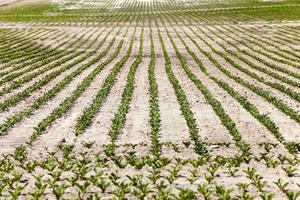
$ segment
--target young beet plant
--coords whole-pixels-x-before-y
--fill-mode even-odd
[[[261,199],[264,200],[272,200],[274,198],[275,194],[271,192],[262,192],[260,195]]]
[[[222,200],[230,200],[231,198],[231,193],[235,190],[231,188],[227,188],[223,185],[215,185],[216,192],[219,199]]]
[[[187,199],[191,200],[195,200],[197,199],[196,192],[193,190],[185,188],[179,188],[179,192],[176,196],[175,194],[174,197],[176,200],[187,200]]]
[[[37,200],[41,198],[43,196],[48,185],[48,183],[43,180],[42,179],[44,175],[36,175],[35,177],[34,175],[35,181],[35,186],[36,188],[34,192],[30,193],[30,195],[31,195],[33,199]]]
[[[199,184],[197,189],[200,194],[201,192],[201,194],[205,200],[210,200],[212,195],[212,190],[209,185],[205,184]]]
[[[63,195],[64,195],[66,190],[66,189],[70,186],[64,183],[62,184],[56,184],[52,186],[52,191],[56,198],[58,200],[62,199]]]
[[[133,193],[137,198],[141,200],[145,199],[150,192],[152,192],[152,189],[150,187],[150,183],[146,181],[140,180],[139,180],[136,185],[135,188],[136,188],[133,192]]]
[[[298,198],[299,196],[300,198],[300,191],[294,191],[288,190],[290,191],[286,191],[285,194],[288,200],[297,200]]]
[[[192,176],[188,178],[189,182],[192,184],[194,184],[198,178],[200,171],[199,169],[191,169],[193,170],[189,170],[189,171],[191,175]]]
[[[27,150],[25,146],[21,145],[22,146],[18,146],[15,150],[13,156],[14,159],[18,161],[23,163],[27,158],[27,154],[28,154]]]
[[[250,184],[249,183],[245,183],[241,182],[242,183],[238,183],[236,184],[241,192],[240,195],[237,196],[237,199],[244,200],[254,200],[255,197],[250,195],[249,192],[249,188]]]
[[[282,168],[288,177],[292,177],[295,176],[297,169],[297,168],[290,166],[286,167],[282,167]]]

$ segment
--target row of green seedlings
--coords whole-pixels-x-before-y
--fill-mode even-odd
[[[69,51],[68,49],[67,51],[61,50],[58,51],[53,48],[53,49],[50,48],[43,51],[41,50],[43,52],[42,56],[37,57],[39,58],[34,59],[26,58],[31,60],[27,61],[29,62],[24,62],[21,60],[16,62],[18,62],[19,63],[14,63],[15,65],[12,69],[6,71],[0,72],[0,76],[7,75],[0,80],[0,85],[4,84],[17,78],[18,77],[34,70],[42,68],[43,69],[39,71],[45,71],[46,66],[43,68],[42,67],[54,61],[57,61],[62,58],[65,57],[69,56],[76,52],[76,50],[79,50],[79,48]],[[80,38],[75,41],[71,43],[68,47],[72,47],[76,42],[81,41],[83,45],[84,44],[81,40],[81,38]],[[68,43],[68,41],[65,41],[61,43],[56,47],[54,48],[59,48]],[[17,66],[16,65],[22,62],[22,64]],[[35,56],[33,52],[32,56]],[[19,69],[25,69],[23,70],[18,71],[20,70]],[[90,37],[92,36],[91,34]]]
[[[202,154],[207,153],[207,149],[206,148],[203,144],[199,137],[199,129],[198,129],[194,115],[190,108],[192,108],[191,107],[187,99],[187,97],[184,91],[177,80],[173,71],[171,61],[165,46],[165,44],[161,35],[158,23],[157,22],[155,18],[155,22],[158,33],[159,39],[163,53],[164,58],[165,62],[165,69],[169,80],[173,87],[178,102],[180,106],[180,109],[187,123],[187,125],[189,129],[190,137],[194,144],[194,149],[197,154]]]
[[[12,41],[12,37],[16,36],[20,36],[23,32],[20,30],[5,29],[1,29],[0,32],[1,36],[0,41],[0,45],[1,47],[5,47],[9,46],[8,42],[6,41]],[[38,31],[37,29],[34,31]]]
[[[295,44],[296,42],[296,45],[299,41],[298,39],[294,38],[289,38],[286,36],[281,36],[281,35],[277,33],[277,35],[272,36],[277,39],[281,40],[286,43],[291,44]],[[297,48],[293,48],[293,47],[291,48],[297,52],[299,52],[299,49]]]
[[[278,30],[277,34],[278,34],[285,37],[290,38],[297,41],[298,43],[300,40],[298,38],[298,34],[300,33],[294,30],[288,29],[282,29],[282,28]]]
[[[77,53],[73,54],[42,69],[34,73],[27,75],[20,79],[15,81],[10,85],[0,90],[0,95],[3,90],[4,95],[9,91],[22,85],[30,81],[41,73],[45,70],[50,70],[53,68],[58,67],[67,62],[75,58],[71,63],[67,63],[57,70],[53,71],[37,81],[32,85],[21,91],[15,95],[7,98],[4,102],[0,103],[0,110],[4,110],[20,101],[21,100],[27,97],[33,92],[45,85],[62,73],[76,66],[92,56],[94,56],[103,45],[108,37],[112,30],[111,29],[106,35],[102,41],[98,44],[94,50],[82,55],[82,53],[78,51]],[[96,62],[100,56],[101,59],[100,52],[91,62]],[[84,49],[87,50],[94,45],[93,41]],[[96,38],[94,42],[98,39]]]
[[[50,48],[43,51],[41,55],[34,58],[35,57],[34,53],[29,56],[27,62],[22,62],[23,58],[21,60],[17,60],[14,62],[12,62],[13,66],[11,67],[13,68],[6,71],[1,72],[1,76],[2,75],[10,74],[8,75],[12,77],[8,80],[4,80],[7,82],[10,80],[19,76],[26,73],[30,69],[32,70],[41,68],[41,66],[45,65],[64,57],[75,52],[75,50],[79,51],[79,47],[78,47],[71,50],[57,50],[54,48]],[[82,39],[84,35],[80,36],[82,37],[76,38],[76,34],[72,36],[76,39],[66,46],[66,49],[71,48],[73,48],[76,43],[83,43]],[[59,48],[63,46],[69,42],[67,41],[63,41],[56,46],[56,48]],[[11,66],[11,63],[7,63],[7,66]],[[24,69],[25,68],[26,69],[22,71],[18,69]],[[89,37],[89,39],[92,35],[92,33]],[[3,79],[2,83],[5,83]],[[29,59],[31,58],[31,55],[33,59]],[[12,73],[16,71],[18,72],[14,73]]]
[[[5,56],[7,56],[7,53],[12,53],[17,51],[15,51],[16,49],[14,48],[19,48],[23,47],[20,44],[20,43],[25,40],[20,40],[22,35],[24,35],[24,31],[22,30],[18,30],[20,31],[8,32],[5,34],[1,34],[1,39],[3,39],[1,43],[0,42],[2,51],[1,49],[0,57],[5,59]],[[35,37],[43,32],[47,32],[44,30],[37,29],[33,31],[30,31],[30,33],[28,33],[29,36],[30,34]],[[32,40],[26,39],[27,44],[32,42]],[[25,34],[25,38],[26,36],[27,34]],[[23,46],[25,44],[24,42]]]
[[[189,160],[194,167],[194,160],[205,159],[210,159],[214,158],[216,162],[223,161],[220,164],[220,166],[227,164],[231,167],[239,167],[243,164],[249,164],[251,165],[250,161],[255,162],[264,162],[267,169],[268,168],[276,168],[281,165],[283,169],[288,177],[292,177],[297,175],[297,167],[300,163],[300,159],[295,156],[290,156],[279,154],[275,157],[273,153],[274,150],[278,150],[279,145],[275,143],[262,142],[257,144],[265,151],[255,156],[251,156],[250,160],[244,160],[242,155],[238,154],[231,156],[227,157],[219,155],[214,156],[207,154],[202,155],[196,158],[191,158],[187,159],[179,158],[175,159],[185,160],[185,163],[189,163]],[[114,156],[119,159],[110,159],[121,168],[123,168],[127,165],[123,165],[121,160],[127,157],[122,158],[121,154],[133,156],[138,152],[140,147],[146,146],[150,145],[144,142],[141,142],[137,144],[126,143],[128,144],[118,145],[118,146],[126,150],[119,155]],[[25,146],[20,146],[15,149],[14,157],[16,161],[23,162],[26,157],[22,154],[27,151]],[[92,147],[95,143],[95,142],[82,142],[82,147],[89,149],[88,153],[94,154]],[[134,164],[135,168],[140,169],[148,163],[140,160],[139,162]],[[174,147],[179,144],[167,142],[166,143],[162,143],[162,145]],[[154,157],[151,155],[139,158],[143,159],[148,158],[149,156],[153,159],[162,159],[159,157]],[[109,154],[104,148],[103,152],[107,158],[111,158],[111,154]],[[73,144],[63,144],[69,146],[73,148],[76,146]],[[70,152],[65,152],[62,154],[68,156]],[[169,159],[173,160],[173,157],[169,157]],[[63,145],[62,143],[57,146]],[[188,146],[185,147],[188,148]]]
[[[57,58],[56,58],[52,60],[57,60]],[[70,53],[69,52],[69,54],[70,54]]]
[[[134,151],[126,155],[118,156],[119,159],[112,160],[104,155],[97,153],[91,157],[86,151],[80,151],[78,156],[73,153],[75,145],[69,144],[59,144],[59,152],[49,152],[49,156],[42,160],[32,160],[28,159],[27,152],[24,147],[17,148],[13,154],[5,156],[6,159],[2,159],[0,163],[0,171],[4,172],[1,177],[2,181],[0,187],[2,196],[6,191],[11,195],[18,197],[27,185],[23,180],[25,172],[31,174],[38,171],[42,168],[47,175],[38,173],[34,175],[35,186],[29,194],[35,199],[39,199],[45,195],[46,188],[51,188],[54,196],[59,200],[65,195],[68,188],[72,187],[76,187],[78,192],[74,194],[80,199],[87,198],[90,194],[95,195],[95,189],[93,193],[88,190],[93,187],[100,190],[97,194],[107,193],[111,194],[120,199],[126,197],[129,193],[140,199],[144,199],[147,197],[155,199],[196,199],[200,197],[207,199],[213,199],[215,198],[228,200],[232,198],[249,200],[258,198],[249,192],[252,186],[256,189],[261,199],[274,199],[274,194],[267,189],[270,185],[258,174],[255,168],[248,167],[241,171],[239,168],[243,161],[238,157],[232,157],[228,158],[220,156],[213,158],[207,154],[193,159],[159,157],[140,157],[136,156]],[[239,191],[239,195],[235,197],[232,194],[235,189],[218,183],[218,177],[223,174],[227,174],[230,177],[237,177],[245,174],[249,182],[239,182],[235,185]],[[179,188],[179,194],[170,189],[170,185],[175,184],[180,176],[180,171],[188,165],[190,175],[184,176],[190,185],[196,185],[197,191],[189,189]],[[288,188],[291,183],[285,182],[280,178],[273,183],[284,193],[289,200],[296,200],[300,192]],[[138,171],[143,169],[147,170],[146,176],[139,173],[132,175],[127,175],[126,179],[122,178],[119,172],[128,167],[133,167]],[[294,171],[286,170],[287,177],[292,177],[296,175]],[[93,144],[84,143],[84,148],[90,149]],[[290,167],[300,163],[297,161],[292,161]],[[63,173],[68,173],[69,178],[63,179]],[[197,180],[203,176],[205,181],[198,182]],[[60,153],[63,157],[59,159],[56,157]]]
[[[123,46],[124,41],[122,39],[119,43],[114,52],[105,60],[100,64],[87,76],[84,79],[77,87],[72,93],[71,95],[64,99],[64,101],[57,107],[44,119],[34,128],[35,130],[31,135],[29,144],[32,144],[40,135],[44,133],[47,127],[56,120],[61,117],[65,113],[72,108],[73,103],[79,98],[86,89],[90,86],[92,82],[100,72],[118,56]],[[109,53],[109,49],[106,49],[101,55],[101,58]],[[119,35],[119,31],[111,42],[110,45],[111,47],[115,41],[115,38]],[[88,67],[96,63],[94,62],[90,62],[85,65],[82,66],[87,67]],[[126,35],[128,31],[128,27],[125,33],[124,32],[123,39]]]
[[[44,49],[42,48],[46,46],[43,44],[38,44],[36,41],[42,40],[43,36],[41,33],[46,33],[50,36],[54,33],[48,33],[47,30],[43,29],[34,29],[27,34],[26,35],[24,30],[20,31],[20,32],[16,38],[12,37],[11,41],[9,41],[6,45],[1,48],[2,50],[1,55],[4,56],[3,61],[4,63],[4,60],[8,63],[12,61],[20,59],[29,55],[31,55],[31,52],[33,52],[39,55],[41,53],[37,51],[40,49]],[[29,39],[26,39],[26,36],[30,38],[30,41],[26,41],[26,45],[31,45],[26,48],[32,48],[31,51],[24,50],[23,49],[22,45],[17,44],[24,40],[29,40]],[[13,57],[9,58],[5,58],[5,54],[10,53],[10,48],[14,49],[15,53],[8,56],[16,55]],[[23,36],[25,39],[21,40]]]
[[[22,120],[33,112],[41,107],[45,103],[50,100],[70,83],[76,77],[81,74],[84,70],[88,69],[89,67],[100,59],[104,57],[110,50],[114,42],[117,35],[115,35],[115,36],[110,42],[106,48],[104,49],[102,53],[97,56],[97,61],[96,59],[89,62],[81,66],[74,71],[68,75],[61,81],[55,85],[48,91],[42,96],[36,100],[28,107],[12,116],[7,118],[5,122],[0,125],[0,130],[3,135],[6,130]],[[52,79],[59,75],[61,73],[55,73],[57,74],[53,74],[52,73],[53,77],[49,76],[44,79],[43,79],[36,84],[37,87],[40,82],[41,85],[48,82]],[[83,58],[79,59],[74,63],[65,66],[65,70],[69,69],[67,68],[72,68],[73,65],[78,64],[85,60],[87,57],[84,56]],[[101,48],[101,46],[105,43],[106,39],[107,41],[108,33],[98,45],[97,49]],[[29,90],[28,90],[26,95],[30,94],[30,87]],[[118,33],[121,30],[119,29]]]
[[[149,18],[148,24],[149,22],[149,33],[151,49],[150,56],[150,61],[148,71],[149,88],[150,100],[150,116],[151,134],[150,132],[151,140],[151,148],[152,154],[156,156],[160,156],[161,154],[161,146],[159,141],[160,121],[160,111],[158,101],[158,85],[156,81],[155,74],[155,69],[156,61],[155,63],[156,58],[155,49],[153,38],[153,34],[151,26],[152,26],[150,19]]]
[[[296,54],[297,56],[297,54],[299,51],[300,50],[292,46],[294,45],[292,44],[296,43],[292,41],[288,41],[284,38],[280,37],[277,36],[279,35],[275,35],[272,37],[272,41],[275,41],[273,42],[280,44],[278,45],[282,45],[282,47],[287,47],[292,50],[289,52],[293,52],[295,56]],[[268,40],[270,38],[266,36],[261,37],[264,38]],[[283,50],[287,48],[282,48]],[[253,29],[251,26],[250,29]],[[286,45],[289,44],[291,45]]]
[[[231,95],[246,109],[257,119],[269,130],[274,134],[276,138],[286,146],[290,152],[297,152],[298,150],[297,143],[292,142],[286,143],[282,135],[279,131],[279,129],[276,125],[268,116],[260,114],[257,108],[243,97],[243,96],[239,94],[231,88],[228,84],[223,81],[222,81],[215,78],[213,80],[224,89]],[[193,39],[190,38],[200,51],[206,55],[219,69],[223,69],[219,62],[213,58],[210,54],[206,52],[198,45],[196,43]],[[189,37],[188,34],[187,37]],[[202,66],[202,64],[199,65]],[[198,62],[199,64],[199,59]]]
[[[250,71],[245,68],[242,68],[239,64],[229,57],[223,53],[219,51],[218,52],[219,56],[220,55],[233,66],[243,72],[255,79],[261,82],[286,94],[297,101],[299,101],[300,99],[300,95],[296,92],[295,92],[291,89],[279,83],[269,81],[264,78],[259,76],[255,73]],[[217,42],[227,53],[229,53],[234,56],[241,60],[252,68],[256,69],[264,73],[281,81],[293,86],[299,87],[300,85],[299,83],[288,78],[280,75],[272,71],[259,66],[247,59],[242,56],[237,52],[231,51],[233,50],[228,50],[225,46]],[[239,51],[244,52],[244,50],[242,50],[234,44],[230,42],[227,42],[230,44]],[[219,38],[224,39],[224,38],[216,33],[213,33],[219,37]]]
[[[256,39],[254,35],[253,34],[249,34],[247,29],[245,27],[241,26],[236,26],[235,26],[230,25],[225,27],[227,27],[237,32],[235,33],[240,33],[239,36],[244,38],[245,40],[250,42],[260,48],[264,50],[263,52],[266,53],[270,53],[270,52],[277,56],[285,59],[285,60],[298,62],[299,60],[296,55],[295,52],[292,52],[288,50],[282,49],[282,46],[277,45],[271,38],[267,41],[264,40],[260,38]],[[270,48],[270,42],[272,42],[272,47],[274,47],[276,49]],[[275,59],[277,58],[275,57],[274,57]],[[248,37],[243,37],[246,36]]]
[[[297,143],[291,142],[286,142],[284,138],[280,132],[278,127],[277,126],[272,120],[271,118],[266,115],[260,113],[256,106],[250,102],[244,97],[236,91],[225,82],[211,75],[209,75],[212,80],[216,83],[235,99],[253,116],[273,134],[280,142],[284,144],[291,153],[294,153],[298,151],[298,147]],[[202,53],[209,58],[210,61],[219,69],[223,72],[227,73],[228,71],[224,69],[218,61],[208,52],[202,49],[197,42],[182,29],[182,30],[186,37],[190,39],[193,43],[199,50]],[[191,51],[191,50],[186,43],[178,33],[175,28],[174,30],[176,34],[183,44],[191,56],[192,56],[199,67],[204,73],[208,75],[207,71],[203,65],[201,61],[196,55],[195,53]]]
[[[213,95],[197,76],[191,71],[185,59],[181,54],[178,49],[174,41],[170,35],[169,31],[166,27],[164,22],[162,18],[161,19],[162,23],[164,27],[168,37],[176,54],[176,55],[179,60],[181,64],[181,66],[188,77],[195,85],[203,95],[207,101],[212,107],[214,111],[220,119],[223,125],[227,128],[229,132],[232,136],[237,145],[246,156],[250,154],[250,146],[244,141],[243,141],[241,136],[239,132],[236,128],[236,124],[235,123],[225,111],[221,104]],[[176,32],[177,36],[179,36],[177,30]],[[198,61],[199,63],[199,58]],[[205,72],[206,74],[206,69]]]
[[[3,88],[2,89],[0,92],[1,96],[6,93],[31,80],[38,75],[50,68],[51,69],[55,67],[55,65],[51,65],[50,67],[39,70],[39,71],[24,77],[16,81],[15,81],[9,85]],[[26,72],[22,72],[14,74],[16,76],[20,75]],[[80,37],[79,39],[72,43],[72,45],[79,41],[80,41]],[[9,81],[8,79],[4,78],[3,81]],[[8,76],[8,78],[14,78],[14,76]],[[69,54],[65,53],[63,54],[67,55]],[[60,61],[59,64],[61,64]],[[27,71],[26,69],[25,71]]]

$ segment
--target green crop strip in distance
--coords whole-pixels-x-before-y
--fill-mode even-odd
[[[184,91],[180,85],[173,72],[171,63],[170,58],[168,55],[164,42],[160,32],[159,26],[155,18],[155,21],[158,33],[160,43],[163,51],[163,55],[165,60],[165,69],[169,80],[172,85],[176,95],[177,100],[180,105],[180,109],[187,123],[187,125],[189,129],[191,139],[194,143],[194,149],[196,153],[200,155],[206,153],[207,149],[199,138],[199,132],[194,115],[190,108],[191,107],[187,99],[186,95]]]
[[[34,101],[32,105],[28,108],[25,109],[10,117],[8,117],[4,123],[0,124],[0,135],[4,134],[5,131],[9,128],[23,119],[29,115],[34,111],[40,108],[43,104],[51,99],[59,92],[69,84],[75,77],[79,75],[86,69],[94,62],[90,62],[81,66],[77,69],[68,75],[61,81],[54,86],[41,97]],[[114,38],[109,44],[106,48],[98,57],[99,59],[103,57],[108,53],[112,46],[115,39],[115,36]],[[109,35],[109,32],[104,39],[98,44],[98,48],[95,49],[97,49],[101,47],[104,43]],[[119,29],[118,33],[121,30]]]
[[[75,133],[77,136],[83,133],[90,124],[95,115],[100,109],[111,89],[114,84],[115,80],[121,69],[130,57],[132,51],[133,39],[136,31],[136,27],[135,26],[134,32],[131,37],[130,44],[125,56],[123,56],[119,62],[115,64],[115,65],[111,71],[111,73],[107,76],[102,85],[96,96],[93,100],[90,106],[85,109],[83,113],[78,120],[75,126]]]
[[[0,110],[4,110],[10,106],[11,106],[30,95],[32,92],[40,88],[48,83],[62,73],[67,70],[79,64],[88,58],[97,53],[97,50],[100,49],[105,42],[107,38],[112,30],[105,36],[105,38],[98,45],[95,50],[90,52],[86,54],[80,58],[78,58],[74,61],[70,62],[72,63],[67,64],[58,70],[52,72],[36,82],[35,83],[24,90],[9,98],[4,101],[4,102],[0,103]],[[77,53],[72,55],[71,56],[60,61],[56,62],[46,68],[50,68],[61,65],[71,59],[81,55],[81,51]],[[33,73],[33,74],[27,76],[19,82],[14,83],[17,84],[10,87],[14,87],[18,86],[24,82],[27,82],[37,75]],[[98,58],[102,58],[102,53],[95,58],[91,61],[88,63],[92,63],[97,62]],[[93,46],[93,43],[89,44]],[[5,89],[3,92],[6,93]],[[89,47],[85,48],[88,49]],[[35,72],[38,73],[40,72]]]
[[[72,93],[69,97],[68,97],[56,108],[44,119],[35,127],[35,130],[32,135],[31,135],[29,144],[31,144],[37,139],[39,135],[43,134],[47,127],[57,119],[59,118],[71,108],[73,104],[91,84],[92,82],[96,77],[104,68],[106,66],[114,60],[119,54],[123,45],[123,40],[121,40],[118,45],[116,49],[111,55],[110,57],[109,57],[98,66],[86,77],[84,79],[77,87]],[[116,37],[119,34],[120,28],[116,35],[112,40],[109,46],[112,46],[115,41]],[[100,56],[103,57],[109,52],[109,49],[108,49]],[[128,27],[125,33],[124,32],[123,38],[124,38],[128,31]],[[92,62],[94,63],[87,63],[88,66],[90,66],[96,62]]]
[[[197,77],[190,69],[185,59],[181,54],[178,49],[163,21],[161,17],[161,20],[169,39],[170,40],[177,57],[179,60],[183,69],[188,77],[195,85],[199,90],[206,100],[212,107],[214,111],[217,115],[223,124],[228,130],[229,132],[232,136],[237,145],[245,155],[249,155],[250,153],[250,145],[245,142],[236,128],[236,124],[235,123],[225,111],[220,102],[215,98],[214,97],[205,85]],[[207,73],[206,70],[202,69],[204,65],[200,64],[199,66],[202,71],[205,71],[205,75]],[[181,37],[179,35],[177,31],[173,28],[174,32],[175,31],[177,36],[180,37],[180,40],[183,41]],[[197,59],[199,64],[200,59]]]
[[[156,61],[155,54],[155,49],[154,44],[150,18],[149,20],[149,29],[150,33],[149,33],[151,48],[150,58],[150,62],[148,70],[149,89],[150,97],[150,116],[151,134],[150,132],[151,138],[151,148],[152,154],[156,156],[160,156],[161,154],[161,145],[159,141],[160,121],[160,111],[158,101],[158,85],[156,81],[155,74],[155,66],[156,64],[155,59]]]

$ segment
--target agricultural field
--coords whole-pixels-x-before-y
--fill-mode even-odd
[[[0,0],[0,199],[77,199],[81,200],[118,199],[191,200],[195,199],[244,200],[260,199],[265,200],[300,199],[300,0],[52,0]]]

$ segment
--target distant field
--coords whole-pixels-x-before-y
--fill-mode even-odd
[[[179,199],[183,200],[198,199],[242,200],[259,199],[284,199],[293,200],[300,199],[300,2],[296,0],[223,0],[99,0],[11,1],[0,1],[0,199]]]

